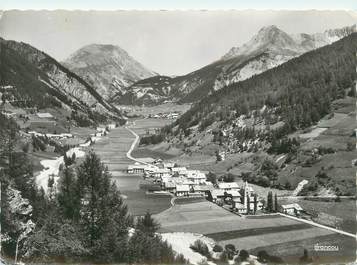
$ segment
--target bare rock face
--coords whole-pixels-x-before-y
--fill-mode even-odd
[[[20,239],[24,239],[34,230],[35,226],[34,222],[31,219],[32,211],[33,209],[28,200],[21,196],[21,192],[13,188],[9,187],[6,192],[7,197],[8,201],[7,201],[12,218],[12,224],[16,229],[19,233]],[[4,240],[5,242],[8,237],[5,231]]]
[[[227,61],[242,56],[249,56],[260,55],[249,61],[240,67],[235,68],[232,72],[232,67],[224,67],[222,72],[218,76],[215,82],[214,90],[218,90],[227,85],[244,80],[267,70],[275,67],[287,61],[304,53],[332,43],[342,38],[347,36],[356,31],[356,25],[339,29],[327,30],[323,33],[290,35],[284,32],[275,26],[270,26],[262,28],[250,41],[240,47],[234,47],[226,54],[221,59]]]
[[[134,59],[124,50],[117,46],[111,45],[92,44],[83,47],[70,56],[63,64],[80,76],[89,83],[106,99],[112,98],[114,94],[118,93],[125,94],[125,88],[138,81],[156,75],[155,73],[149,70]]]

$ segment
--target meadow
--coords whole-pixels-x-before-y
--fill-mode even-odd
[[[177,204],[170,208],[154,216],[161,224],[160,232],[164,233],[171,232],[180,232],[197,233],[213,239],[220,245],[233,244],[239,249],[246,249],[255,255],[260,250],[266,250],[269,254],[295,260],[302,255],[304,247],[311,250],[316,242],[327,245],[332,242],[339,245],[345,255],[351,255],[351,251],[344,242],[351,242],[350,238],[333,232],[326,229],[317,227],[279,215],[247,216],[240,217],[212,203],[207,202],[198,202]],[[341,258],[342,254],[331,252],[329,253],[315,253],[315,258]]]

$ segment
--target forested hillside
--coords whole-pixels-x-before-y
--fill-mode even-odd
[[[201,166],[206,170],[215,171],[219,174],[233,174],[242,179],[266,187],[274,187],[280,189],[294,189],[299,182],[305,179],[310,182],[303,191],[303,195],[355,195],[354,185],[355,169],[350,164],[355,151],[355,128],[352,123],[355,119],[355,96],[357,32],[345,38],[332,44],[310,52],[263,73],[224,88],[205,98],[193,106],[174,123],[162,129],[161,134],[148,136],[142,139],[143,144],[155,144],[162,141],[162,150],[180,149],[182,159],[200,161],[209,157],[216,160],[216,164]],[[222,154],[226,155],[226,160],[222,159]]]
[[[323,116],[329,112],[332,100],[345,96],[345,90],[351,87],[356,77],[355,67],[356,63],[357,33],[353,34],[335,43],[310,52],[247,80],[228,86],[203,99],[180,118],[173,126],[177,132],[199,124],[203,125],[218,121],[226,122],[242,115],[246,115],[265,106],[274,110],[274,117],[284,122],[283,135],[299,128],[304,128],[316,122]]]
[[[8,101],[14,106],[22,108],[36,108],[40,109],[49,108],[60,108],[75,111],[80,113],[88,119],[93,121],[98,120],[102,120],[109,116],[119,118],[122,116],[116,108],[104,100],[100,94],[91,86],[82,79],[64,67],[50,56],[25,43],[5,40],[0,38],[0,88],[1,98],[3,102]]]
[[[68,160],[60,167],[58,186],[52,177],[48,182],[48,193],[36,185],[33,166],[26,150],[21,150],[21,140],[16,123],[0,114],[0,172],[2,203],[1,215],[2,235],[2,256],[13,260],[16,254],[16,248],[18,248],[18,255],[22,261],[39,263],[48,262],[78,262],[117,263],[184,264],[188,263],[183,256],[174,252],[169,244],[161,239],[157,232],[159,225],[148,212],[145,216],[135,220],[128,212],[127,207],[117,187],[111,180],[112,176],[96,154],[91,151],[81,163],[74,158]]]

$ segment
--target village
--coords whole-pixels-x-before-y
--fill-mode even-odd
[[[254,191],[247,181],[242,185],[238,185],[238,183],[233,181],[220,181],[213,183],[207,179],[206,173],[199,170],[195,170],[180,166],[172,162],[165,162],[160,159],[143,158],[141,163],[137,162],[133,165],[129,165],[127,169],[127,174],[142,174],[143,178],[153,184],[148,192],[159,193],[168,193],[177,198],[203,198],[227,210],[240,215],[263,214],[261,213],[279,212],[295,216],[299,216],[304,212],[301,206],[296,203],[279,205],[276,194],[273,202],[273,194],[269,193],[267,198],[264,198]]]

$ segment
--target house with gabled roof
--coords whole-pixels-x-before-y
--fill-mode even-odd
[[[190,187],[189,185],[181,184],[180,185],[176,185],[176,192],[175,194],[177,197],[188,196],[190,191]]]
[[[225,192],[224,190],[220,189],[212,189],[211,191],[210,189],[208,196],[208,200],[209,200],[213,202],[217,202],[219,200],[223,200],[225,196],[224,192]]]
[[[239,190],[240,189],[237,183],[235,182],[221,182],[219,183],[218,184],[218,188],[225,191],[235,190]]]
[[[296,215],[294,216],[300,215],[303,210],[303,209],[300,205],[296,203],[293,203],[291,204],[280,205],[279,207],[279,211],[286,214],[291,215]]]

